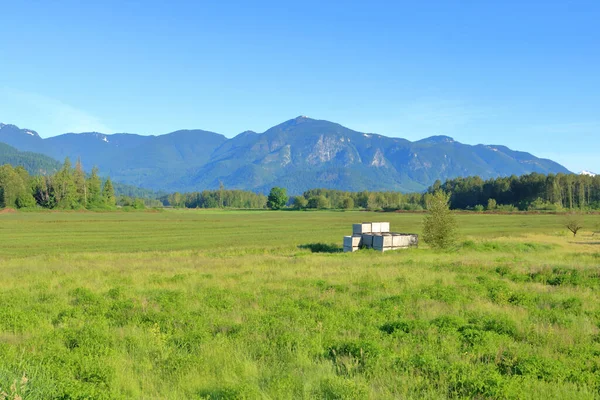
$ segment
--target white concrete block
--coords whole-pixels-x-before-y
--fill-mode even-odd
[[[348,247],[344,246],[344,250],[342,250],[346,253],[347,252],[354,252],[359,250],[359,248],[357,247]]]
[[[389,233],[390,231],[390,223],[388,222],[381,222],[380,225],[380,232],[383,233]]]
[[[344,247],[357,247],[361,246],[362,242],[362,236],[360,235],[354,235],[352,236],[345,236],[343,241]]]
[[[371,232],[376,233],[381,233],[381,224],[377,222],[373,222],[372,224],[371,222]]]
[[[384,248],[387,248],[392,247],[393,243],[393,236],[389,235],[379,235],[373,237],[373,247],[380,250]]]
[[[371,231],[371,223],[360,223],[358,224],[353,224],[353,234],[359,234],[370,233]]]

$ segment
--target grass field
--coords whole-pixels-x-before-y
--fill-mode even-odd
[[[339,253],[342,236],[351,232],[351,222],[389,220],[394,231],[420,233],[423,215],[342,212],[169,211],[124,213],[20,213],[0,215],[0,390],[7,398],[40,399],[229,399],[494,398],[600,398],[600,237],[590,236],[599,216],[587,216],[586,230],[575,241],[561,225],[561,215],[458,215],[462,243],[451,252],[435,252],[425,247],[382,254],[370,250],[349,254]]]

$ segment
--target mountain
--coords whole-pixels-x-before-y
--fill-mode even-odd
[[[580,175],[585,175],[593,177],[594,177],[598,174],[585,170],[580,172]]]
[[[22,150],[37,151],[60,160],[67,156],[72,159],[81,158],[85,166],[97,165],[103,175],[110,175],[114,180],[156,190],[183,191],[210,189],[218,187],[221,181],[228,188],[248,189],[266,192],[273,186],[284,186],[292,193],[299,193],[309,188],[322,187],[346,190],[389,190],[412,191],[424,190],[436,180],[477,174],[483,178],[530,173],[569,173],[567,169],[557,163],[499,145],[468,145],[460,143],[447,136],[436,136],[413,142],[403,139],[355,131],[335,123],[301,116],[273,127],[263,133],[246,131],[230,139],[217,133],[199,130],[179,131],[157,136],[142,136],[133,134],[71,133],[43,139],[33,131],[21,130],[11,124],[0,127],[0,140]]]
[[[0,165],[9,164],[16,166],[20,166],[26,169],[31,175],[41,175],[52,174],[62,167],[59,162],[52,158],[45,155],[31,152],[22,152],[13,147],[3,143],[0,143]]]

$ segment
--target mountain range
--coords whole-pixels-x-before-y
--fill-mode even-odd
[[[435,136],[413,142],[403,139],[355,131],[336,123],[300,116],[275,126],[262,133],[246,131],[230,139],[218,133],[200,130],[181,130],[162,135],[146,136],[134,134],[68,133],[44,139],[35,131],[0,123],[0,141],[22,151],[39,153],[57,160],[80,158],[88,171],[95,165],[103,176],[109,175],[115,181],[155,190],[174,191],[191,191],[217,188],[222,182],[225,187],[267,192],[273,186],[286,187],[290,193],[299,193],[310,188],[322,187],[344,190],[395,190],[407,192],[424,190],[438,179],[443,181],[450,178],[475,175],[485,178],[532,173],[570,173],[567,169],[558,163],[499,145],[469,145],[460,143],[447,136]]]

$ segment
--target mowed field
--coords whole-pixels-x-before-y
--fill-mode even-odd
[[[562,226],[564,217],[555,215],[457,215],[461,241],[451,252],[434,252],[424,245],[417,249],[383,253],[366,250],[351,254],[341,253],[342,236],[350,234],[353,221],[390,221],[393,231],[420,233],[423,214],[349,212],[171,211],[160,212],[54,213],[0,214],[0,399],[270,399],[522,398],[591,399],[600,397],[600,236],[591,236],[600,216],[586,216],[585,229],[575,240]]]

